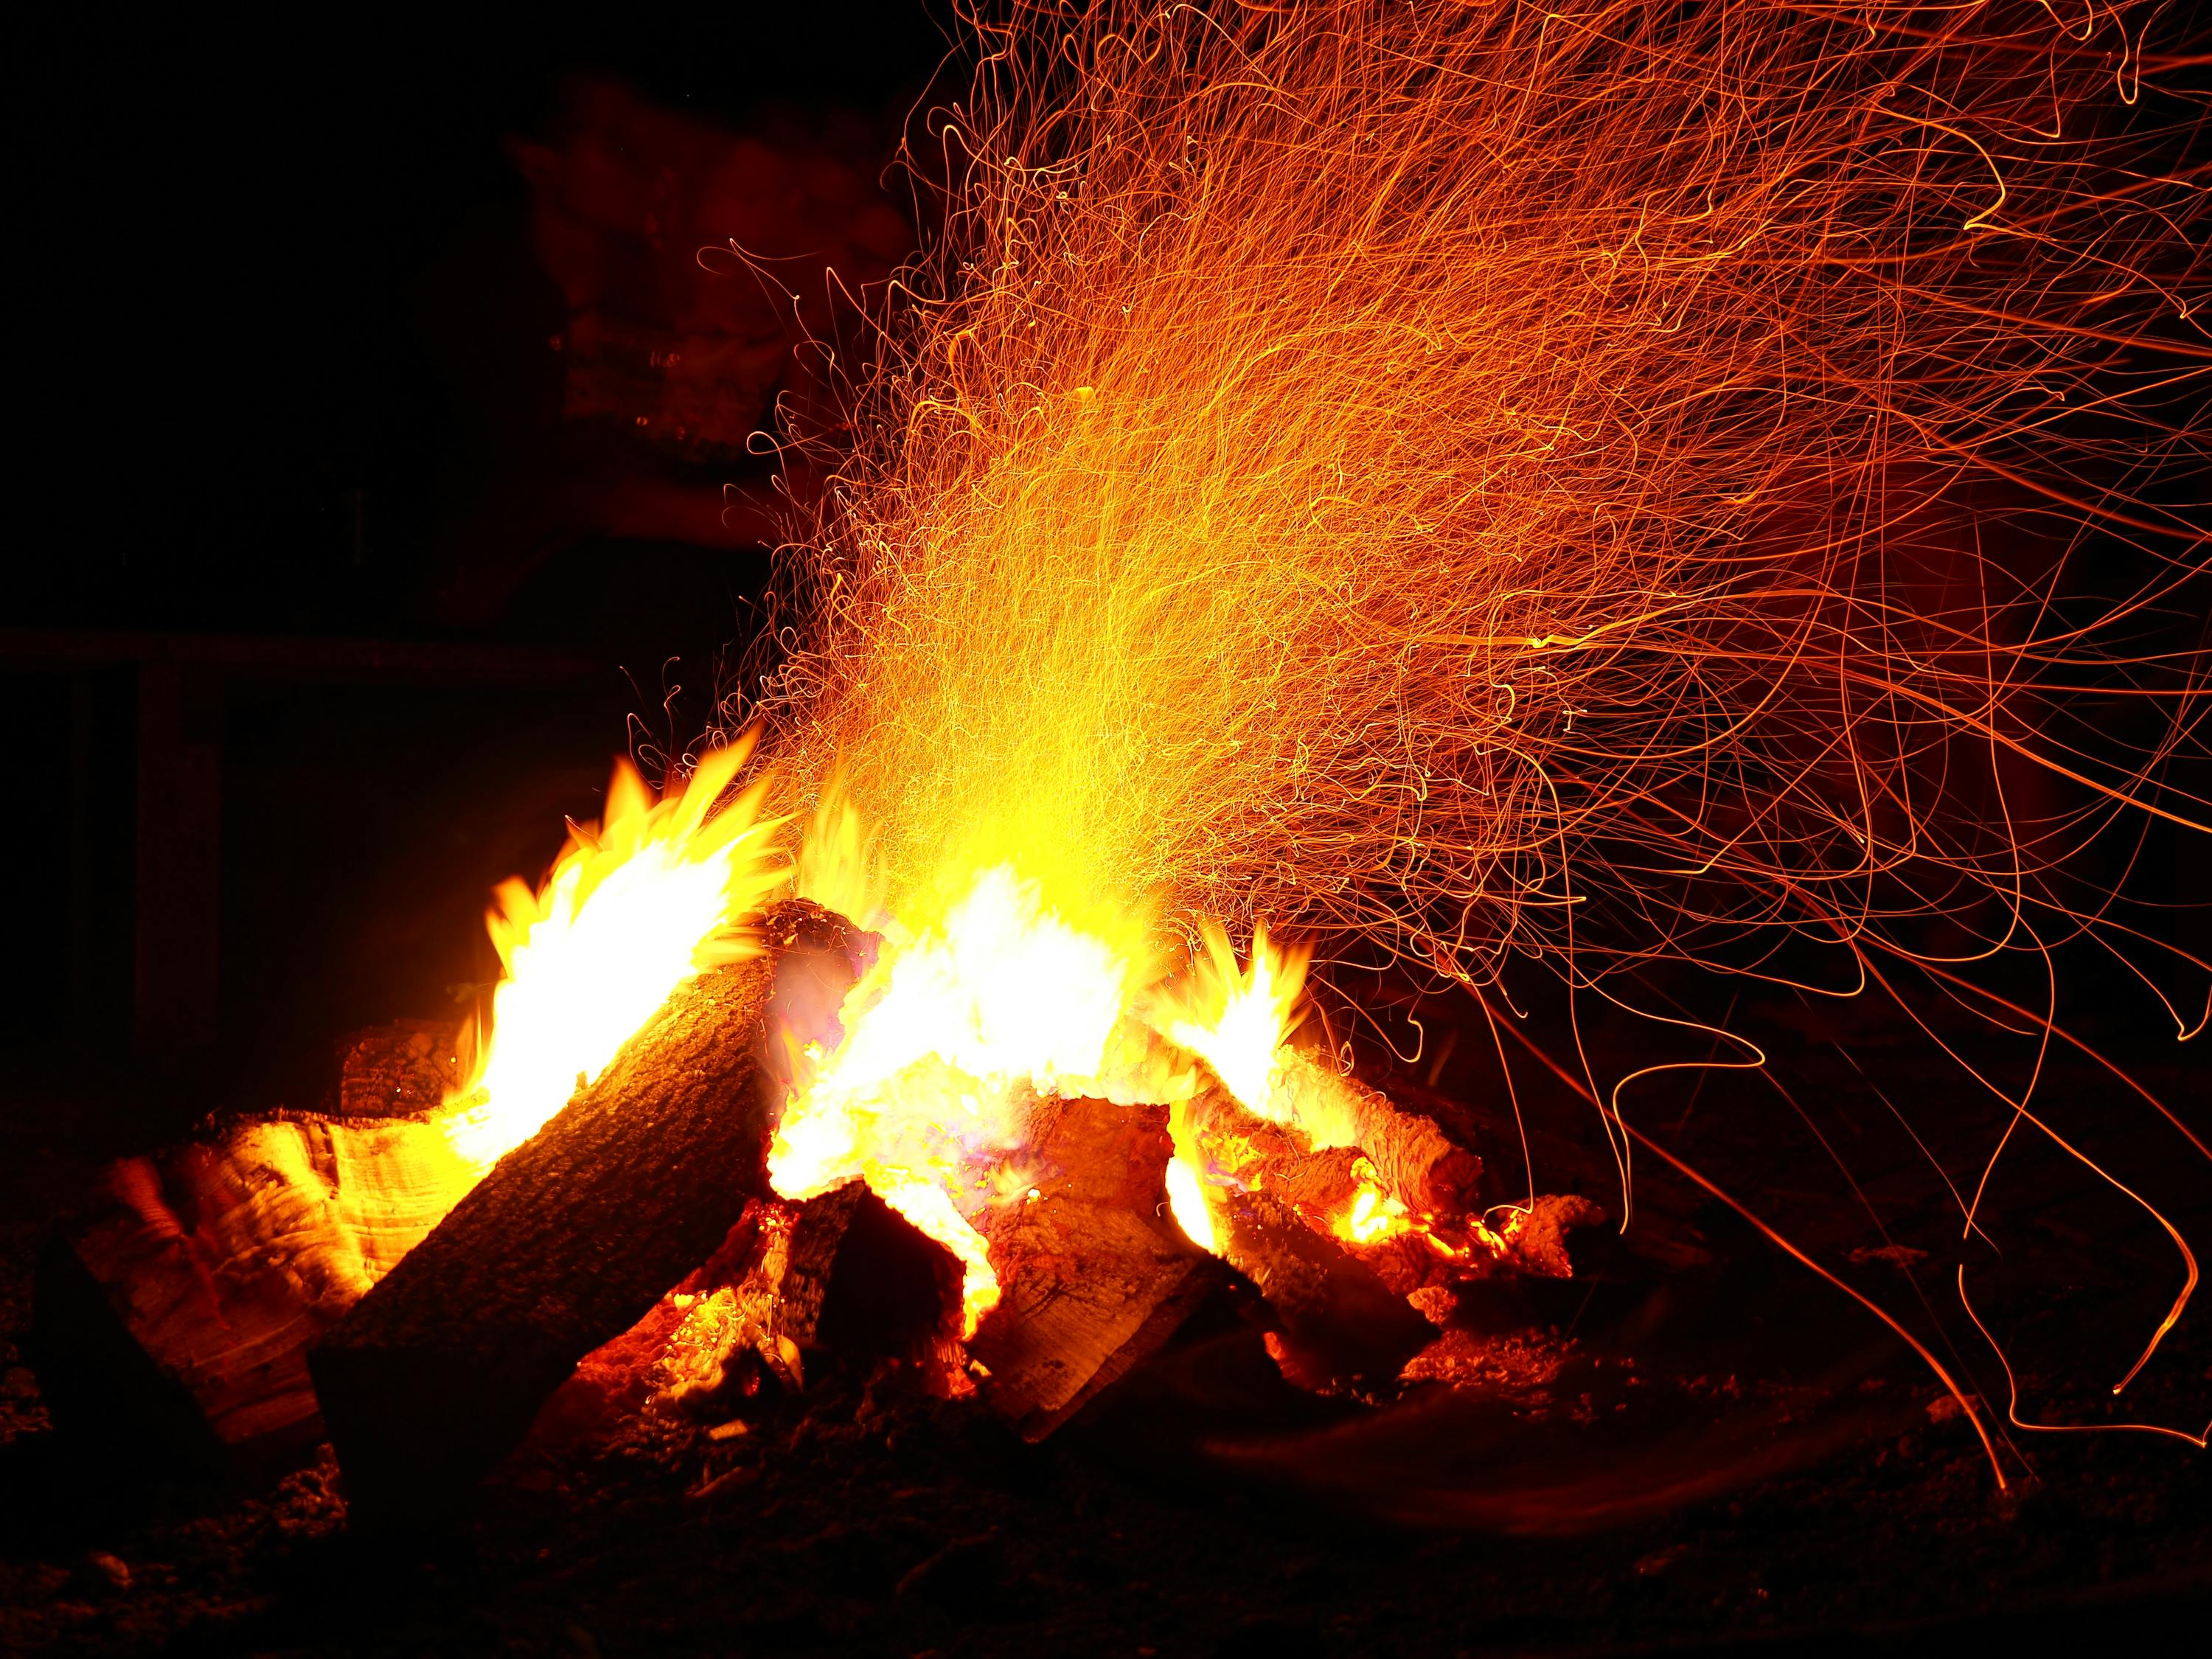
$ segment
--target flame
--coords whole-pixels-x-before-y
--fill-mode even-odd
[[[2203,805],[2153,788],[2201,698],[2201,646],[2160,656],[2127,636],[2161,586],[2126,586],[2079,627],[2046,628],[2070,532],[2174,539],[2158,585],[2203,574],[2204,539],[2167,484],[2202,453],[2204,431],[2170,401],[2200,349],[2172,320],[2201,308],[2199,182],[2165,153],[2161,118],[2117,118],[2145,64],[2122,8],[2062,20],[2051,8],[1821,8],[1415,6],[1352,0],[1225,9],[1018,0],[988,45],[942,179],[942,234],[913,269],[847,427],[860,441],[784,564],[793,625],[763,631],[760,700],[811,783],[841,775],[882,839],[873,866],[839,813],[806,881],[888,918],[886,953],[778,1137],[779,1185],[802,1193],[856,1173],[963,1256],[970,1328],[997,1292],[976,1218],[1001,1188],[1026,1090],[1128,1090],[1158,1060],[1138,1019],[1146,955],[1095,914],[1125,896],[1367,935],[1469,985],[1512,954],[1552,957],[1577,987],[1613,965],[1711,960],[1710,945],[1777,928],[1926,965],[2050,948],[2048,921],[2103,928],[2104,906],[2075,914],[2062,848],[2122,806],[2203,830]],[[524,968],[522,926],[582,933],[590,882],[508,907],[514,1032],[533,1016],[529,1087],[487,1074],[491,1101],[526,1134],[686,971],[714,906],[690,901],[619,995],[555,988],[605,970],[583,945]],[[1249,1109],[1342,1146],[1281,1079],[1290,971],[1255,940],[1248,975],[1207,940],[1221,1000],[1170,1028]],[[2158,724],[2076,743],[2074,675],[2094,689],[2133,675]],[[1356,1231],[1415,1223],[1361,1194],[1340,1220]],[[1174,1179],[1202,1211],[1206,1173],[1192,1164]],[[2030,505],[2051,527],[2011,534]]]
[[[796,894],[819,903],[865,929],[879,930],[892,920],[884,913],[881,864],[869,843],[861,816],[835,781],[823,793],[801,846],[795,881]]]
[[[785,878],[770,856],[771,822],[758,817],[767,782],[757,782],[715,811],[753,746],[751,733],[710,754],[658,802],[628,761],[616,763],[602,823],[574,826],[550,875],[534,893],[518,878],[501,884],[486,924],[504,969],[492,1000],[490,1031],[469,1085],[453,1097],[447,1130],[457,1152],[483,1170],[531,1136],[598,1073],[674,990],[697,973],[757,949],[738,925],[763,895]]]
[[[1428,1230],[1410,1214],[1403,1201],[1383,1194],[1376,1183],[1375,1167],[1364,1158],[1352,1166],[1361,1183],[1346,1212],[1334,1222],[1333,1231],[1347,1242],[1362,1245],[1375,1244],[1417,1229],[1425,1233]]]
[[[1187,1157],[1179,1146],[1176,1156],[1169,1163],[1165,1174],[1165,1184],[1172,1216],[1179,1227],[1192,1242],[1210,1253],[1219,1254],[1204,1177],[1193,1158]]]
[[[1249,1110],[1276,1122],[1290,1121],[1291,1109],[1278,1101],[1276,1053],[1304,1018],[1299,1004],[1310,953],[1310,946],[1279,949],[1271,945],[1264,923],[1255,924],[1246,969],[1240,973],[1230,939],[1220,925],[1209,921],[1200,925],[1204,953],[1194,962],[1181,1008],[1166,1024],[1170,1039],[1204,1058],[1237,1100]]]
[[[856,1176],[921,1231],[950,1248],[963,1264],[963,1326],[969,1335],[1000,1294],[975,1218],[999,1198],[1000,1170],[1021,1145],[1025,1093],[1095,1094],[1129,1102],[1161,1085],[1162,1065],[1128,1008],[1146,981],[1150,955],[1137,927],[1115,940],[1073,925],[1044,899],[1039,884],[1003,864],[983,869],[941,917],[919,925],[893,923],[877,966],[846,999],[843,1041],[798,1090],[770,1147],[769,1179],[786,1199],[805,1199]],[[850,834],[842,817],[831,821],[831,834]]]

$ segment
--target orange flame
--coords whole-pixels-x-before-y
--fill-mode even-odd
[[[1255,927],[1246,969],[1240,973],[1226,930],[1209,920],[1200,928],[1204,953],[1192,963],[1189,985],[1165,1026],[1170,1039],[1205,1059],[1225,1086],[1247,1109],[1273,1121],[1287,1121],[1291,1109],[1277,1098],[1275,1055],[1302,1019],[1301,999],[1311,947],[1272,948],[1264,922]]]
[[[708,755],[658,803],[628,761],[617,762],[601,823],[574,826],[550,873],[535,892],[517,878],[501,884],[486,923],[504,968],[492,1000],[490,1031],[469,1085],[456,1093],[446,1127],[457,1151],[481,1170],[531,1136],[598,1073],[673,991],[700,971],[755,951],[741,919],[787,875],[774,860],[769,838],[776,823],[759,818],[765,780],[722,802],[752,748],[751,734]]]
[[[858,1176],[890,1206],[963,1260],[966,1333],[999,1301],[999,1283],[975,1219],[1001,1190],[996,1174],[1021,1145],[1022,1091],[1097,1094],[1128,1101],[1146,1093],[1137,1078],[1161,1078],[1164,1063],[1127,1010],[1146,976],[1147,952],[1136,929],[1115,942],[1075,927],[1044,902],[1038,886],[1003,865],[984,869],[940,918],[893,927],[878,964],[846,1000],[844,1040],[797,1092],[770,1148],[769,1177],[781,1195],[800,1200]],[[830,832],[848,833],[841,818]]]

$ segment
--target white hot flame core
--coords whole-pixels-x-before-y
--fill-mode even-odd
[[[857,1176],[922,1231],[951,1249],[965,1267],[965,1323],[968,1333],[998,1299],[999,1285],[972,1218],[997,1194],[996,1167],[1020,1145],[1019,1088],[1046,1093],[1095,1092],[1127,1032],[1125,1012],[1139,966],[1104,941],[1074,928],[1042,904],[1037,889],[1004,866],[985,870],[942,920],[887,956],[846,1000],[846,1040],[787,1109],[770,1151],[769,1175],[778,1194],[802,1200]]]

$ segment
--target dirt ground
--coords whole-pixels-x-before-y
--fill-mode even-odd
[[[21,1352],[34,1254],[102,1159],[175,1131],[148,1087],[17,1083],[0,1108],[0,1650],[9,1653],[416,1654],[1263,1655],[1415,1655],[1665,1650],[1958,1651],[1961,1644],[2105,1649],[2197,1626],[2212,1606],[2212,1482],[2203,1452],[2176,1439],[2140,1434],[2004,1435],[2001,1489],[1967,1416],[1887,1328],[1684,1181],[1639,1165],[1629,1241],[1588,1250],[1577,1280],[1499,1293],[1463,1310],[1455,1390],[1419,1388],[1388,1407],[1298,1395],[1273,1370],[1253,1327],[1224,1301],[1079,1422],[1040,1447],[1022,1444],[975,1406],[920,1401],[834,1368],[800,1397],[761,1400],[738,1433],[510,1474],[470,1529],[430,1544],[356,1537],[328,1453],[266,1480],[220,1489],[180,1484],[120,1448],[71,1443],[50,1429]],[[2192,1308],[2118,1402],[2110,1391],[2181,1284],[2180,1261],[2153,1221],[2038,1137],[2015,1148],[1985,1194],[1987,1243],[1964,1244],[1940,1171],[1972,1183],[1989,1129],[1925,1041],[1890,1029],[1853,1033],[1845,1060],[1815,1017],[1783,1005],[1752,1013],[1774,1036],[1769,1095],[1683,1088],[1645,1103],[1645,1121],[1763,1215],[1792,1217],[1792,1239],[1905,1318],[2002,1423],[2004,1373],[1960,1312],[1954,1275],[1966,1262],[1978,1311],[2014,1361],[2025,1417],[2203,1427],[2212,1409],[2212,1318]],[[2079,1056],[2054,1062],[2036,1097],[2191,1237],[2212,1236],[2212,1175],[2152,1109]],[[1487,1150],[1493,1181],[1521,1178],[1501,1109],[1468,1047],[1458,1061],[1394,1079]],[[1546,1181],[1618,1201],[1592,1115],[1524,1082],[1521,1101]],[[2212,1099],[2202,1066],[2148,1042],[2130,1070],[2190,1121]]]

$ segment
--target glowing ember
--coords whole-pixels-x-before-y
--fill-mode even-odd
[[[754,946],[736,924],[784,876],[769,860],[769,823],[757,817],[765,784],[757,783],[715,811],[752,747],[750,738],[708,755],[689,780],[657,803],[627,761],[616,765],[602,824],[576,826],[549,877],[535,893],[519,879],[503,884],[486,921],[505,969],[493,998],[491,1030],[471,1085],[459,1093],[447,1128],[456,1151],[482,1170],[532,1135],[601,1070],[678,987],[704,969],[752,953]]]

